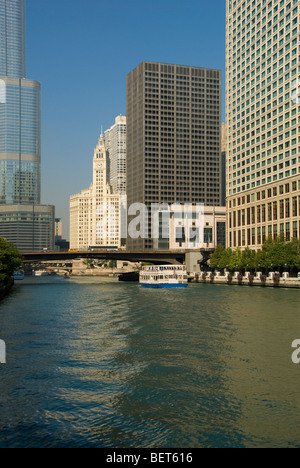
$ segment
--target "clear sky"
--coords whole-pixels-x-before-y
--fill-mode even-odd
[[[64,225],[64,236],[69,238],[69,196],[91,186],[92,178],[92,156],[103,125],[104,131],[114,124],[115,117],[120,114],[126,115],[126,75],[144,60],[209,68],[221,69],[223,76],[223,117],[224,121],[225,67],[225,0],[152,0],[147,2],[143,0],[26,0],[26,29],[27,77],[42,82],[42,203],[56,205],[56,216],[61,217]]]

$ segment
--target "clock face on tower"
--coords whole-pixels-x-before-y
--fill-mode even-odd
[[[101,162],[98,162],[96,165],[96,167],[101,169],[103,166]]]

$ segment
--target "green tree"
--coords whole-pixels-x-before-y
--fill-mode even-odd
[[[257,252],[257,268],[261,267],[268,270],[272,269],[285,270],[283,269],[293,270],[300,269],[300,242],[298,239],[294,239],[288,242],[282,237],[275,238],[275,240],[271,238],[267,239],[264,243],[261,250]]]
[[[241,259],[241,264],[243,269],[252,270],[253,270],[256,268],[257,262],[257,255],[256,251],[253,250],[248,247],[246,247],[246,249],[242,252]]]
[[[286,255],[287,243],[283,237],[279,237],[275,239],[269,238],[264,242],[260,256],[260,263],[263,268],[268,269],[279,269],[284,268],[284,266],[287,262]]]
[[[288,242],[282,237],[274,239],[270,237],[264,243],[261,250],[257,251],[257,252],[247,247],[242,251],[239,247],[237,249],[233,250],[229,248],[225,249],[222,245],[218,246],[210,258],[210,264],[213,269],[218,268],[223,269],[227,268],[231,271],[239,269],[247,269],[252,270],[256,269],[263,270],[282,270],[286,269],[300,271],[300,240],[295,238]]]
[[[226,248],[226,249],[221,245],[219,245],[211,256],[210,259],[210,264],[213,269],[217,268],[219,269],[223,269],[228,268],[232,270],[236,269],[235,268],[235,264],[234,262],[238,261],[239,252],[237,253],[230,248]]]
[[[299,270],[300,268],[300,240],[296,238],[295,238],[291,241],[286,243],[285,248],[285,266],[287,263],[289,270]]]
[[[242,259],[242,252],[240,247],[237,247],[237,249],[233,251],[230,257],[229,264],[228,263],[229,269],[229,270],[233,271],[238,270],[243,268]]]
[[[22,263],[22,255],[14,245],[10,243],[5,239],[0,237],[0,281],[6,283],[12,276],[14,271],[20,267]]]
[[[210,259],[210,264],[211,268],[216,269],[216,268],[221,268],[222,258],[224,255],[225,250],[223,246],[224,245],[219,244],[216,248],[213,254],[211,254]]]
[[[233,252],[231,248],[226,248],[228,249],[224,249],[224,251],[220,261],[220,268],[225,269],[230,268],[232,256],[233,256]]]

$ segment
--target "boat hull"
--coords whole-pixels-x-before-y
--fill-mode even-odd
[[[20,272],[14,272],[13,275],[13,279],[17,281],[22,280],[24,280],[24,274]]]
[[[185,288],[189,285],[187,284],[156,284],[144,283],[140,283],[141,286],[147,288],[181,288]]]

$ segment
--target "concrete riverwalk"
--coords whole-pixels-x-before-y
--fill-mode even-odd
[[[264,275],[261,271],[253,275],[249,272],[242,273],[236,272],[233,274],[226,270],[222,276],[220,272],[202,272],[189,275],[189,281],[198,283],[217,284],[240,285],[268,287],[274,287],[293,288],[300,289],[300,272],[297,277],[292,277],[287,273],[280,274],[276,272],[271,272],[267,275]]]

